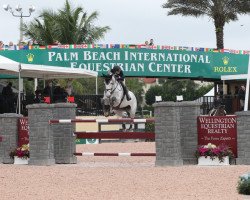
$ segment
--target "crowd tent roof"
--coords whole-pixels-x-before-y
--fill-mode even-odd
[[[248,75],[249,74],[239,74],[237,75],[223,75],[221,76],[221,80],[227,81],[228,80],[246,80]]]

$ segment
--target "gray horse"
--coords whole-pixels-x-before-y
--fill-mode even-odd
[[[106,117],[109,116],[114,113],[115,114],[121,117],[125,117],[134,118],[135,116],[136,111],[137,107],[137,101],[135,96],[133,92],[129,91],[129,94],[131,98],[132,99],[128,101],[121,85],[114,75],[108,75],[103,77],[105,78],[104,82],[105,86],[104,97],[102,100],[104,116]]]

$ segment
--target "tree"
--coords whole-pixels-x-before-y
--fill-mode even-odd
[[[145,96],[146,102],[149,106],[156,102],[155,101],[155,96],[162,96],[162,100],[165,101],[176,101],[176,96],[181,95],[183,96],[184,101],[192,101],[196,99],[197,99],[205,94],[209,91],[210,91],[213,86],[214,85],[201,86],[193,81],[194,80],[177,80],[179,81],[173,80],[167,80],[162,84],[164,85],[158,85],[150,88],[147,92]]]
[[[126,86],[129,88],[127,89],[131,91],[135,94],[137,101],[138,108],[140,104],[141,105],[143,98],[142,100],[143,88],[144,83],[139,81],[139,79],[137,78],[126,78]]]
[[[162,86],[157,85],[152,87],[146,92],[145,97],[146,104],[151,105],[154,103],[155,103],[155,96],[162,96],[164,93]]]
[[[237,21],[239,15],[250,14],[250,2],[246,0],[168,0],[167,3],[163,4],[163,8],[171,9],[168,11],[168,15],[174,15],[191,16],[198,17],[203,16],[207,16],[213,20],[215,28],[217,48],[222,50],[224,47],[224,28],[225,24],[231,21]]]
[[[55,44],[58,42],[62,44],[78,44],[83,43],[87,44],[94,43],[103,38],[105,33],[111,29],[107,26],[102,27],[94,25],[94,21],[98,19],[98,13],[94,12],[89,15],[84,10],[82,7],[78,7],[74,8],[70,5],[68,0],[66,0],[65,5],[63,8],[56,11],[48,10],[46,9],[41,12],[40,16],[36,18],[28,24],[24,24],[23,29],[24,35],[30,39],[35,40],[41,45]],[[86,94],[95,94],[95,78],[89,78],[83,79],[74,80],[72,84],[74,89],[74,93],[79,95]],[[98,87],[99,94],[103,93],[103,87],[101,83],[102,79],[98,79]],[[60,84],[65,87],[67,83],[66,80],[59,80]]]
[[[64,8],[55,12],[51,10],[43,10],[39,17],[35,18],[33,21],[28,24],[24,24],[23,28],[25,36],[33,40],[36,40],[40,44],[46,45],[51,44],[58,42],[62,44],[78,44],[83,43],[88,44],[96,42],[102,38],[103,38],[105,33],[111,29],[107,26],[101,27],[94,25],[94,21],[98,19],[98,13],[96,12],[91,13],[89,17],[82,7],[72,8],[68,1],[66,0]]]

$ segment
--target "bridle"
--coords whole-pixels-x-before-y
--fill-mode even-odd
[[[106,89],[105,87],[105,92],[111,91],[110,92],[110,96],[112,96],[112,95],[117,88],[119,84],[119,83],[117,80],[116,83],[109,83],[110,84],[114,85],[115,84],[116,84],[114,88],[113,86],[109,89]],[[111,77],[110,82],[112,81],[113,82],[112,79]],[[105,85],[107,85],[106,83]],[[119,89],[118,88],[118,90],[119,90]]]

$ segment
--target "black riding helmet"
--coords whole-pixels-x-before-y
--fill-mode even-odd
[[[116,72],[122,69],[121,68],[121,67],[117,65],[113,67],[113,71]]]

